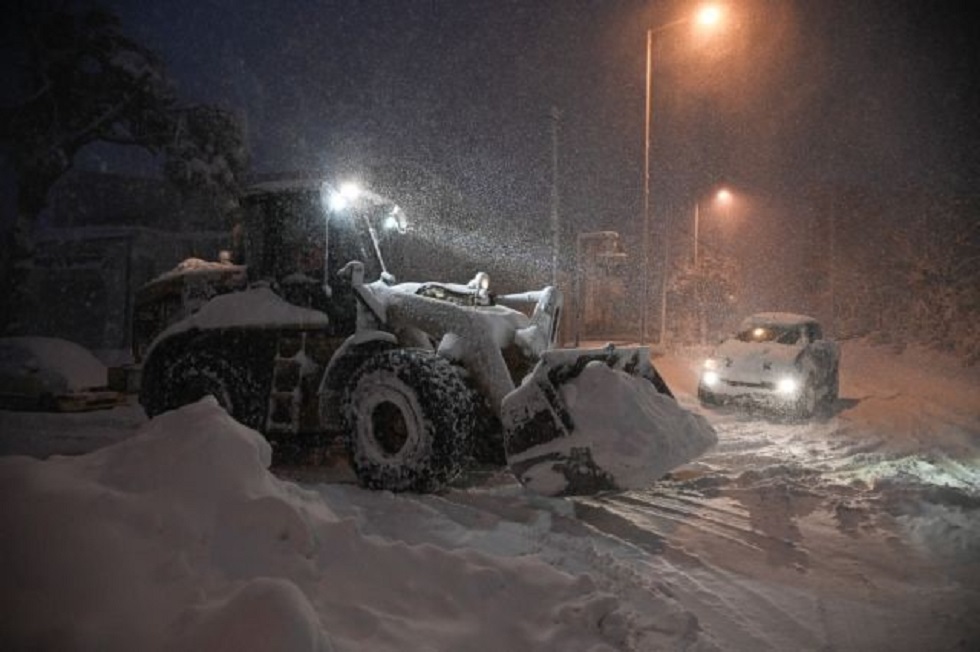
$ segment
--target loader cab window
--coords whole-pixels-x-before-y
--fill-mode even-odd
[[[339,270],[351,260],[363,261],[367,280],[379,279],[382,270],[363,217],[356,213],[328,214],[323,204],[318,186],[295,189],[273,189],[248,195],[244,200],[245,229],[245,263],[248,267],[250,281],[268,280],[276,282],[285,299],[294,304],[325,311],[337,332],[351,332],[356,315],[356,303],[348,281],[338,277]],[[327,296],[323,288],[324,279],[331,289],[331,296]]]
[[[368,280],[375,280],[381,275],[381,266],[373,247],[367,227],[360,215],[354,214],[337,214],[330,217],[329,244],[329,272],[332,284],[332,280],[340,269],[353,260],[357,260],[363,263],[365,267],[365,275]]]
[[[266,193],[248,198],[246,209],[246,259],[253,277],[279,280],[291,276],[304,275],[322,282],[326,260],[328,281],[332,287],[338,270],[352,260],[359,260],[365,264],[367,278],[374,279],[380,275],[381,267],[373,248],[369,234],[361,216],[347,213],[328,215],[322,204],[318,188],[299,191]],[[324,257],[325,247],[329,256]]]
[[[315,194],[307,192],[273,192],[248,197],[245,208],[246,224],[246,237],[245,256],[252,279],[281,279],[293,274],[307,274],[314,278],[322,276],[323,249],[325,242],[322,217],[317,219],[312,200]]]

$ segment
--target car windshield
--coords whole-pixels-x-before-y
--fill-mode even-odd
[[[775,325],[766,325],[764,326],[754,326],[741,331],[735,336],[739,341],[755,343],[772,342],[788,345],[796,344],[799,340],[800,336],[800,331],[798,327],[794,327]]]

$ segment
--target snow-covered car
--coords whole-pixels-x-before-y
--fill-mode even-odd
[[[722,342],[704,362],[698,387],[698,397],[703,405],[734,403],[762,405],[802,418],[809,418],[821,403],[832,404],[838,397],[840,352],[837,343],[824,337],[819,323],[814,318],[800,314],[770,312],[752,315],[743,321],[736,334]]]
[[[0,407],[10,409],[57,411],[79,411],[114,407],[122,402],[122,394],[107,387],[107,367],[84,347],[64,339],[28,336],[0,338]]]

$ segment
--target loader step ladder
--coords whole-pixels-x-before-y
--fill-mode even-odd
[[[307,332],[299,332],[280,335],[273,364],[272,384],[270,390],[266,426],[266,431],[270,434],[289,434],[299,432],[303,398],[302,383],[304,375],[308,374],[310,365],[306,355],[306,344]]]

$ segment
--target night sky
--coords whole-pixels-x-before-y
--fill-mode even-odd
[[[447,181],[489,218],[525,226],[533,234],[546,235],[550,204],[551,148],[549,110],[556,105],[563,113],[560,150],[561,211],[567,233],[610,228],[634,237],[642,216],[645,31],[693,13],[696,2],[640,0],[285,0],[173,0],[164,2],[115,1],[127,31],[163,56],[185,99],[222,104],[246,114],[256,172],[319,168],[341,177],[382,161],[407,161]],[[980,109],[977,77],[979,32],[967,1],[837,0],[734,0],[728,3],[724,29],[709,39],[682,25],[658,35],[655,47],[652,174],[654,215],[681,224],[695,201],[725,183],[742,197],[742,222],[727,227],[726,238],[741,234],[742,249],[775,223],[792,224],[811,188],[864,184],[878,192],[913,187],[936,193],[973,193],[978,173],[976,142]]]

